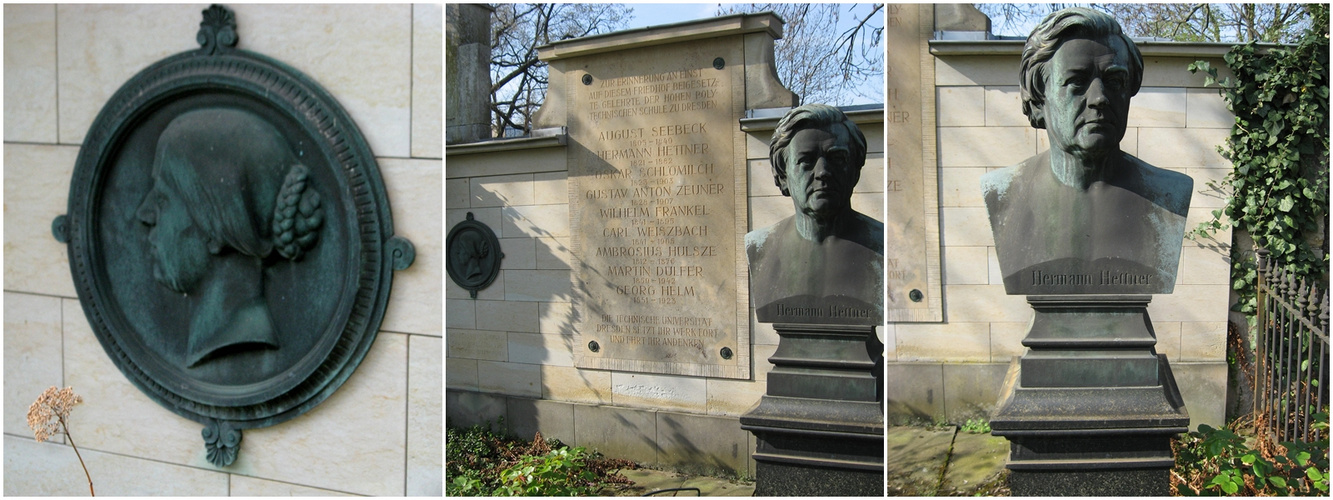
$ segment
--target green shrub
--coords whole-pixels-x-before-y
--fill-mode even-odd
[[[543,440],[539,432],[531,442],[513,438],[496,431],[489,425],[462,429],[448,428],[446,432],[446,496],[588,496],[600,494],[610,484],[630,484],[628,479],[618,474],[618,470],[637,467],[632,462],[607,458],[581,447],[568,447],[556,440]]]
[[[1178,494],[1187,496],[1204,495],[1270,496],[1277,495],[1327,496],[1329,468],[1328,412],[1315,414],[1316,422],[1315,427],[1323,431],[1324,438],[1314,442],[1281,442],[1279,449],[1271,452],[1250,447],[1244,438],[1227,429],[1216,429],[1204,424],[1175,443],[1176,461],[1173,479]]]

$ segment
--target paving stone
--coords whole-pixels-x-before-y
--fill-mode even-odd
[[[615,496],[644,496],[648,493],[673,488],[698,488],[697,496],[714,496],[745,497],[752,496],[754,491],[754,482],[706,476],[690,476],[668,471],[642,468],[620,472],[623,475],[635,483],[634,484],[616,491]],[[676,493],[662,493],[661,496],[695,496],[696,492],[689,490]]]
[[[935,430],[916,427],[891,427],[886,429],[886,475],[888,496],[930,496],[936,493],[942,468],[944,466],[955,431],[953,427],[948,427],[944,430]]]
[[[974,434],[959,432],[954,438],[950,459],[939,494],[944,495],[972,495],[980,487],[989,485],[999,475],[1003,472],[1009,449],[1009,443],[1007,439],[986,434]]]

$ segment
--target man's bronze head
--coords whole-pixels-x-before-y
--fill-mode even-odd
[[[790,110],[779,122],[770,144],[770,158],[775,182],[783,194],[792,197],[799,211],[812,215],[848,208],[853,188],[857,182],[866,157],[866,140],[859,128],[838,108],[821,104],[810,104]]]
[[[1127,89],[1130,96],[1136,95],[1141,85],[1143,76],[1143,62],[1141,53],[1131,39],[1123,33],[1121,26],[1110,16],[1102,12],[1082,7],[1074,7],[1050,14],[1037,26],[1027,39],[1022,53],[1020,67],[1020,91],[1024,113],[1035,128],[1046,128],[1045,117],[1040,109],[1046,100],[1051,61],[1064,42],[1079,38],[1112,43],[1123,43],[1129,55]]]

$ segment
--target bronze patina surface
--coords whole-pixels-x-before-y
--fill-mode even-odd
[[[779,123],[769,147],[775,184],[794,202],[795,214],[773,225],[747,233],[745,240],[751,278],[751,297],[758,321],[816,324],[881,325],[884,315],[884,224],[854,210],[849,203],[866,157],[866,140],[860,129],[837,108],[813,103],[791,110]]]
[[[203,435],[211,462],[228,466],[236,457],[242,429],[269,426],[301,415],[328,397],[351,375],[374,341],[388,301],[393,269],[404,269],[413,262],[413,246],[394,234],[388,199],[375,159],[357,127],[335,99],[310,78],[271,58],[235,48],[238,38],[233,14],[222,6],[207,8],[197,38],[202,48],[165,58],[135,75],[109,100],[92,125],[81,148],[71,184],[67,213],[52,226],[58,240],[65,241],[80,301],[96,335],[118,368],[146,394],[175,413],[205,425]]]
[[[471,298],[476,299],[478,291],[486,288],[494,282],[500,270],[500,264],[504,256],[497,237],[490,227],[476,220],[472,212],[468,212],[465,220],[455,225],[450,231],[446,239],[447,269],[450,279],[462,288],[469,291]]]
[[[1169,293],[1173,291],[1193,182],[1187,175],[1154,167],[1120,150],[1120,142],[1126,132],[1130,101],[1143,83],[1143,60],[1138,49],[1109,16],[1065,16],[1035,29],[1024,49],[1020,71],[1020,88],[1024,111],[1034,128],[1045,128],[1052,148],[1019,164],[983,175],[982,185],[1006,290],[1009,294],[1130,293]]]

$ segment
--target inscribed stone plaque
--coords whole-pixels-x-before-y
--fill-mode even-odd
[[[891,322],[942,321],[939,264],[939,237],[938,196],[935,151],[934,82],[933,60],[925,46],[933,25],[933,8],[928,5],[887,5],[885,124],[886,219],[885,223],[886,321]]]
[[[568,62],[565,72],[569,135],[569,175],[572,249],[579,260],[575,296],[577,319],[576,365],[581,367],[703,376],[749,377],[747,285],[741,240],[747,226],[742,135],[737,124],[743,105],[742,37],[734,36],[711,40],[674,43],[595,55]]]

